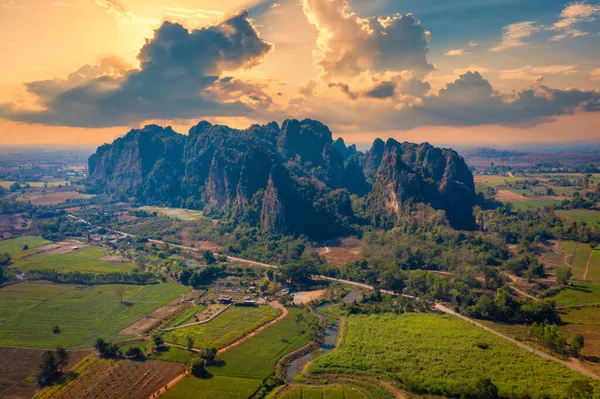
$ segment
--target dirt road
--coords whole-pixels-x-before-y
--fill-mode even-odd
[[[545,359],[559,363],[569,368],[589,377],[600,381],[600,377],[575,364],[571,362],[564,361],[540,351],[534,348],[489,328],[474,320],[459,314],[439,303],[435,304],[436,309],[442,312],[459,318],[477,326],[487,331],[515,344],[515,345]]]

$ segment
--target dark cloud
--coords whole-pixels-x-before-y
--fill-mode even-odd
[[[67,78],[26,83],[27,90],[38,97],[38,105],[47,109],[42,111],[22,111],[13,104],[0,105],[0,117],[26,122],[56,125],[91,127],[117,126],[152,119],[196,118],[206,116],[251,115],[256,107],[263,108],[271,104],[271,99],[259,88],[247,83],[228,78],[219,78],[224,71],[252,67],[258,63],[272,50],[272,46],[261,39],[249,20],[245,11],[226,19],[217,25],[191,31],[176,23],[165,22],[156,30],[152,39],[148,39],[138,54],[140,69],[128,69],[114,60],[108,60],[99,66],[84,66]]]
[[[353,129],[370,131],[407,130],[423,126],[473,126],[482,125],[531,126],[550,121],[559,116],[573,114],[578,111],[583,112],[600,112],[600,91],[576,89],[560,90],[547,87],[541,78],[528,89],[508,95],[502,94],[495,90],[490,83],[477,72],[467,72],[435,94],[423,96],[430,88],[428,83],[410,79],[397,82],[396,93],[403,87],[414,88],[414,93],[419,95],[406,98],[402,95],[394,96],[393,101],[383,102],[372,101],[364,92],[353,91],[349,86],[343,83],[331,83],[330,87],[336,87],[345,92],[354,102],[338,102],[322,97],[305,98],[302,104],[303,110],[310,110],[308,117],[321,120],[335,128],[353,127]]]
[[[388,82],[383,82],[379,84],[373,88],[365,92],[365,96],[378,99],[391,98],[393,97],[396,90],[396,83],[390,81]]]

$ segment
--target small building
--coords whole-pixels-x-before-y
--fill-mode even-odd
[[[233,299],[233,297],[228,295],[221,295],[217,298],[219,302],[224,304],[228,304],[232,303]]]
[[[253,300],[242,300],[244,301],[239,301],[235,303],[235,306],[255,307],[258,306],[257,302]]]

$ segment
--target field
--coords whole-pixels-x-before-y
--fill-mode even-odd
[[[31,250],[37,247],[50,243],[51,242],[46,240],[41,237],[35,236],[24,236],[13,239],[4,240],[0,241],[0,252],[6,252],[10,253],[13,257],[18,256],[27,252],[22,250],[24,245],[28,245]]]
[[[47,182],[47,186],[49,187],[53,187],[64,186],[69,182],[62,180],[60,181],[51,181]],[[44,186],[44,182],[27,182],[20,185],[25,186],[23,185],[28,184],[34,188],[43,188]],[[12,185],[15,181],[0,180],[0,186],[7,189]]]
[[[589,224],[596,224],[600,223],[600,212],[593,210],[562,210],[556,212],[559,217],[576,221],[581,222],[581,221],[585,222]]]
[[[157,207],[149,206],[146,206],[139,208],[149,213],[156,213],[161,216],[165,216],[186,221],[192,221],[197,220],[203,218],[202,212],[193,210],[179,208]]]
[[[567,287],[558,294],[550,299],[556,301],[557,307],[564,307],[562,308],[600,304],[600,285],[592,282],[574,282],[572,285]]]
[[[17,200],[20,201],[31,202],[32,205],[41,206],[47,206],[60,204],[69,200],[91,199],[94,195],[80,193],[76,191],[49,191],[45,195],[40,192],[28,192],[23,195],[18,195]]]
[[[125,292],[122,304],[116,290],[116,285],[89,286],[59,285],[47,283],[22,283],[0,289],[0,346],[19,346],[41,348],[54,348],[59,345],[71,349],[91,347],[96,338],[102,337],[108,340],[126,339],[126,336],[118,336],[119,331],[190,290],[190,288],[171,284],[160,284],[144,286],[123,285]],[[58,324],[62,333],[54,334],[52,328]]]
[[[588,272],[587,276],[587,280],[591,281],[598,282],[600,283],[600,250],[594,250],[590,263]]]
[[[186,336],[194,337],[194,348],[204,348],[211,347],[222,348],[240,339],[255,330],[262,325],[277,317],[282,312],[269,306],[249,307],[243,307],[231,306],[216,318],[205,324],[181,328],[166,333],[164,337],[167,342],[186,346]],[[191,319],[185,324],[195,322]]]
[[[330,387],[293,387],[287,390],[282,394],[277,396],[278,399],[358,399],[365,398],[365,396],[357,390],[352,388],[339,386],[334,386]]]
[[[59,272],[68,272],[73,271],[97,273],[126,272],[133,272],[136,265],[119,256],[113,256],[105,249],[94,246],[88,246],[78,241],[74,240],[57,243],[50,243],[38,237],[20,237],[15,239],[0,241],[0,252],[6,251],[10,252],[13,258],[13,267],[22,272],[33,269],[53,269]],[[23,245],[29,245],[29,250],[23,251]]]
[[[185,370],[185,366],[180,364],[150,360],[140,362],[125,360],[107,360],[89,356],[79,363],[75,370],[79,373],[78,377],[66,384],[48,387],[36,394],[34,399],[94,399],[98,398],[109,399],[132,399],[149,397],[155,392]]]
[[[274,372],[277,361],[286,354],[308,343],[311,339],[311,333],[308,327],[310,323],[314,322],[315,318],[308,313],[304,313],[306,320],[300,323],[296,323],[295,318],[296,314],[304,311],[292,308],[284,319],[259,333],[247,341],[217,356],[215,364],[206,368],[209,374],[206,378],[186,377],[161,397],[167,399],[185,399],[189,398],[200,399],[210,399],[214,398],[227,399],[248,398],[259,389],[262,380]]]
[[[38,388],[36,384],[28,378],[34,375],[38,372],[41,359],[44,351],[37,349],[15,348],[0,348],[0,397],[7,399],[27,398],[31,397]],[[88,354],[88,351],[70,352],[68,368],[72,367]]]
[[[343,238],[344,239],[332,240],[327,242],[327,248],[318,248],[318,252],[327,260],[327,262],[336,266],[342,266],[349,262],[360,259],[361,257],[361,248],[365,245],[363,241],[353,237]]]
[[[589,244],[583,243],[579,243],[571,241],[565,241],[560,244],[562,250],[564,250],[568,256],[569,261],[569,265],[572,269],[574,279],[584,279],[584,274],[588,258],[592,250]]]
[[[309,367],[309,372],[316,373],[326,372],[356,374],[365,373],[380,377],[394,378],[402,381],[407,389],[441,395],[459,395],[463,389],[479,377],[488,377],[498,386],[501,395],[524,395],[528,393],[545,394],[555,397],[562,395],[570,381],[583,378],[580,374],[556,363],[542,359],[498,337],[462,320],[445,315],[415,313],[399,315],[352,316],[348,319],[342,342],[334,351],[315,360]]]

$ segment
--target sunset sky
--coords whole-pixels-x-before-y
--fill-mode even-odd
[[[151,123],[170,125],[183,134],[200,120],[240,127],[292,118],[314,118],[329,125],[335,136],[342,135],[348,142],[364,145],[379,137],[452,146],[479,145],[509,146],[519,144],[600,141],[600,1],[572,2],[553,0],[271,0],[263,1],[201,0],[0,0],[0,145],[95,145],[110,141],[129,130]]]

